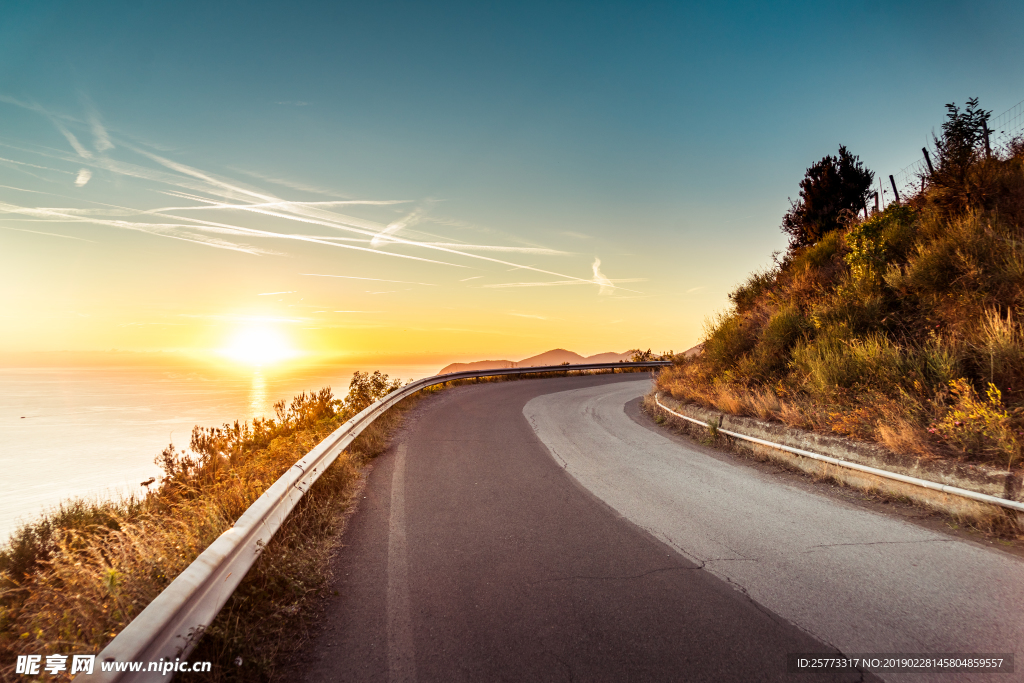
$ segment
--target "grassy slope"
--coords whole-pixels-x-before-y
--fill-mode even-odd
[[[708,321],[702,354],[661,373],[658,387],[674,396],[733,413],[781,421],[794,426],[880,442],[892,448],[926,457],[960,457],[1005,467],[1019,466],[1024,438],[1024,337],[1020,321],[1024,300],[1024,155],[1019,147],[1000,158],[979,160],[961,187],[936,186],[865,221],[827,235],[819,243],[791,253],[767,270],[754,274],[731,295],[732,309]]]

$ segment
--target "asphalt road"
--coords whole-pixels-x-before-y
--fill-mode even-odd
[[[806,489],[779,482],[781,478],[738,463],[730,457],[714,457],[700,448],[638,424],[622,407],[651,389],[646,381],[548,394],[530,400],[522,412],[564,470],[607,505],[712,574],[736,586],[753,600],[825,643],[849,655],[875,653],[1014,653],[1024,642],[1024,563],[1018,557]],[[1009,674],[957,674],[881,673],[890,681],[953,680],[1023,680],[1024,672]]]
[[[583,430],[599,429],[602,438],[580,435],[583,449],[574,454],[565,430],[553,432],[548,427],[581,414],[576,397],[623,415],[623,403],[645,391],[637,375],[610,375],[463,386],[447,391],[417,407],[390,450],[376,461],[336,562],[336,596],[329,601],[319,633],[302,657],[296,676],[309,681],[690,681],[863,680],[859,672],[786,673],[786,653],[837,651],[730,581],[727,574],[707,570],[708,558],[639,516],[629,516],[646,505],[627,505],[582,473],[597,472],[597,479],[608,483],[606,447],[625,459],[647,461],[649,445],[671,441],[629,419],[606,421],[603,411],[579,422]],[[701,536],[706,514],[681,524]],[[600,458],[606,465],[576,468],[579,458]],[[737,521],[750,530],[760,526],[750,518]],[[701,542],[717,556],[714,537]],[[648,495],[638,488],[631,497],[641,502]],[[533,427],[555,447],[555,457]],[[637,478],[622,480],[632,486],[645,483]],[[555,393],[584,388],[584,394]],[[602,405],[599,396],[615,397]]]

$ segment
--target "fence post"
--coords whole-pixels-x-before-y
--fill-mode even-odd
[[[899,203],[900,199],[896,184],[894,180],[893,175],[889,175],[890,182],[892,186],[896,202]]]
[[[929,175],[933,175],[934,171],[927,148],[922,148],[922,152],[923,152],[926,163],[929,170]]]
[[[987,121],[983,121],[983,128],[985,148],[986,154],[986,158],[991,158],[990,133],[992,132],[987,125]]]

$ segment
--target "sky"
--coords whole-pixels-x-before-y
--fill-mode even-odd
[[[536,3],[134,2],[4,2],[0,39],[0,361],[30,352],[172,352],[212,356],[256,338],[303,357],[453,361],[523,357],[561,346],[586,355],[635,348],[682,351],[700,341],[705,320],[728,306],[727,294],[787,244],[779,226],[807,166],[844,144],[883,179],[915,162],[944,117],[944,104],[976,97],[997,115],[1024,100],[1023,4],[1007,2]]]

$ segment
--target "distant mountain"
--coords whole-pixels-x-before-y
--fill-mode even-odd
[[[507,368],[511,368],[517,366],[514,362],[506,360],[485,360],[467,363],[454,363],[450,364],[441,370],[438,374],[446,374],[454,372],[477,370],[485,370]]]
[[[703,342],[685,351],[682,355],[687,358],[698,356],[702,353],[703,349]]]
[[[588,363],[603,363],[627,361],[632,357],[630,353],[621,353],[607,352],[588,357],[563,349],[553,349],[553,350],[515,362],[507,360],[488,360],[466,363],[453,363],[443,368],[438,374],[446,374],[454,372],[478,370],[484,370],[519,367],[535,367],[557,365],[565,363],[577,364]]]

